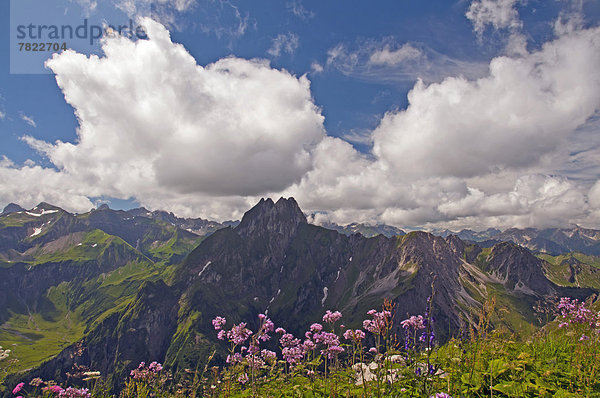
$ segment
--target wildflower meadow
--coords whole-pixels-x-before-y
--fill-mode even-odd
[[[203,366],[174,373],[157,362],[141,363],[131,371],[118,396],[123,397],[435,397],[589,397],[600,396],[599,366],[600,312],[593,310],[591,304],[565,297],[557,304],[555,318],[533,336],[524,340],[507,330],[493,328],[490,319],[494,312],[495,300],[488,301],[479,312],[477,322],[441,346],[436,339],[436,327],[431,296],[427,301],[423,314],[413,315],[399,322],[402,333],[393,333],[394,313],[391,302],[385,301],[381,310],[369,309],[360,329],[346,328],[342,312],[327,310],[320,323],[314,323],[301,335],[295,335],[278,326],[265,314],[258,314],[258,328],[252,331],[246,322],[231,324],[225,316],[218,316],[211,321],[217,339],[222,343],[224,361],[219,362],[215,351]],[[38,378],[18,383],[11,392],[13,397],[113,397],[98,371],[83,371],[75,386],[62,386]],[[10,356],[10,351],[2,350],[0,362],[3,367]]]

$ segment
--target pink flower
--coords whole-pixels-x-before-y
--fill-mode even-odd
[[[310,327],[311,332],[314,333],[319,333],[323,328],[323,326],[322,325],[317,323],[313,323]]]
[[[365,338],[365,334],[362,330],[358,329],[354,330],[350,329],[348,329],[343,335],[346,340],[352,340],[356,342],[357,342]]]
[[[323,316],[323,320],[324,322],[332,324],[336,322],[340,319],[342,318],[342,314],[338,311],[332,312],[329,310],[327,310],[325,315]]]
[[[90,398],[91,396],[88,389],[86,388],[81,389],[77,389],[72,387],[68,387],[67,389],[63,390],[59,393],[59,397],[62,398]]]
[[[45,387],[41,390],[45,391],[49,391],[56,394],[60,394],[63,390],[60,386],[56,385],[51,386]]]
[[[249,378],[247,374],[245,373],[238,377],[238,382],[241,382],[239,383],[244,384],[248,382],[249,380]]]
[[[369,350],[369,352],[375,354],[377,353],[377,349],[375,347],[371,347]]]
[[[374,310],[370,310],[366,313],[374,319],[370,320],[363,320],[363,328],[370,332],[374,334],[381,334],[385,332],[386,328],[391,317],[391,312],[387,311],[378,312]]]
[[[244,343],[253,333],[252,331],[246,328],[246,322],[242,322],[238,325],[234,325],[233,327],[227,334],[228,339],[236,345]]]
[[[401,322],[401,326],[405,329],[410,329],[417,330],[424,329],[425,327],[424,323],[424,319],[422,315],[417,315],[419,316],[412,316],[408,319],[404,320]]]
[[[226,321],[227,320],[223,317],[217,316],[216,318],[212,320],[212,323],[215,330],[221,330],[224,325],[225,325]]]
[[[19,383],[18,383],[13,390],[12,393],[15,395],[22,389],[25,383],[23,382]]]

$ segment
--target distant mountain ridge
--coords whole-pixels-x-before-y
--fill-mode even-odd
[[[526,228],[524,229],[512,228],[502,231],[491,228],[485,231],[477,232],[467,229],[456,233],[448,230],[438,231],[440,230],[432,231],[433,234],[443,237],[451,235],[455,235],[466,241],[478,242],[481,245],[489,247],[500,242],[512,242],[527,248],[536,253],[546,253],[552,255],[558,255],[573,252],[580,252],[587,255],[592,255],[596,256],[600,255],[600,230],[588,229],[577,226],[571,228],[550,228],[546,229]]]

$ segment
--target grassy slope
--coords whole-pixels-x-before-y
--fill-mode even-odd
[[[61,350],[80,339],[97,324],[111,314],[125,307],[133,298],[144,281],[168,278],[164,273],[171,268],[163,266],[175,255],[184,255],[196,243],[188,239],[180,239],[175,235],[167,244],[156,246],[156,253],[161,255],[164,260],[156,264],[147,258],[131,262],[110,272],[85,281],[64,282],[57,286],[53,286],[46,292],[44,308],[37,313],[27,314],[13,312],[11,317],[5,324],[0,326],[0,346],[11,349],[13,358],[20,359],[12,371],[29,369],[58,354]],[[69,261],[82,262],[100,259],[108,248],[122,245],[125,250],[136,250],[121,239],[98,230],[83,234],[80,242],[68,245],[51,247],[37,247],[31,250],[34,260],[30,262],[33,266],[49,262],[58,262]]]

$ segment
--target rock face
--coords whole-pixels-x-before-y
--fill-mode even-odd
[[[549,295],[557,292],[553,285],[546,277],[543,271],[543,262],[539,259],[531,254],[529,250],[511,243],[504,242],[493,247],[488,264],[490,274],[496,276],[501,280],[505,281],[505,286],[514,290],[519,289],[531,293],[542,295]]]

